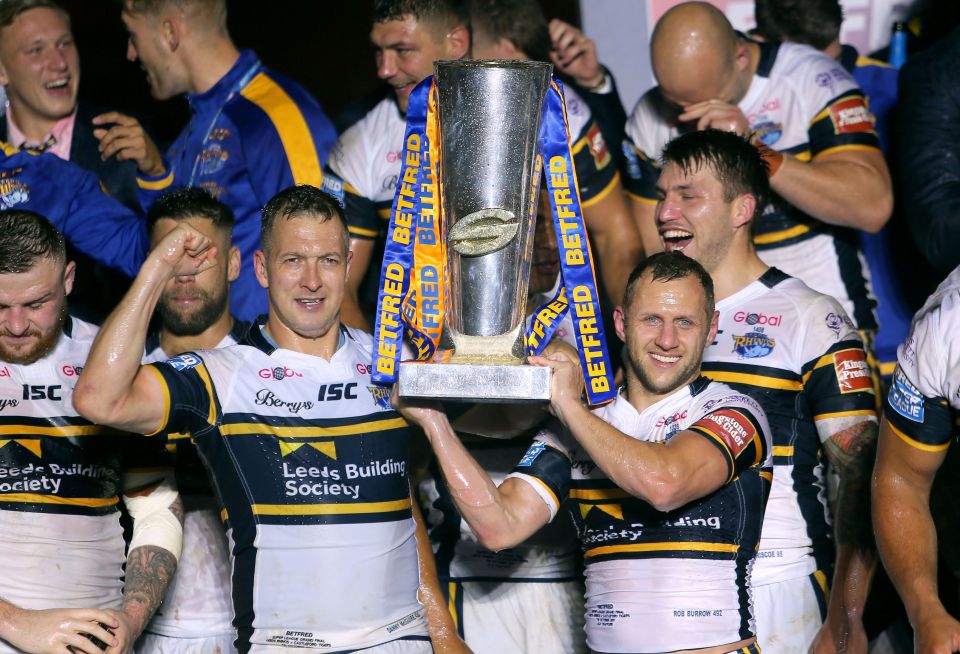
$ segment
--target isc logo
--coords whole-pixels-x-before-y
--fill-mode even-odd
[[[358,384],[354,382],[346,383],[326,384],[319,386],[318,401],[336,401],[342,399],[357,399],[356,390]]]
[[[47,399],[57,401],[62,400],[61,389],[61,385],[52,385],[48,386],[40,385],[32,385],[24,384],[22,387],[22,399],[27,400],[42,400]]]

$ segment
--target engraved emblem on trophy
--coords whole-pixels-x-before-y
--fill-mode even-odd
[[[381,354],[389,349],[380,341],[394,321],[390,310],[404,321],[421,360],[402,362],[395,368],[401,397],[499,402],[548,401],[550,396],[550,368],[526,364],[527,353],[532,351],[526,331],[527,295],[539,190],[543,169],[557,166],[542,148],[545,97],[551,88],[551,64],[527,61],[437,61],[432,86],[420,90],[417,102],[430,104],[420,136],[410,130],[418,109],[409,111],[404,170],[400,178],[387,247],[408,248],[406,258],[385,256],[374,344]],[[565,183],[574,178],[561,102],[558,98],[562,136],[553,135],[565,150],[570,174],[561,176]],[[416,325],[437,326],[434,348],[429,346]],[[590,286],[596,294],[586,235],[582,232],[590,282],[576,287]],[[560,192],[560,202],[574,195],[579,220],[579,204],[575,182],[569,182],[570,189]],[[384,298],[386,291],[403,287],[403,301]],[[433,251],[429,264],[414,254],[420,246]],[[375,368],[383,372],[391,369],[375,352]],[[420,194],[414,199],[404,197],[415,186]],[[442,306],[440,318],[429,314]],[[420,143],[431,142],[419,152],[415,152]]]

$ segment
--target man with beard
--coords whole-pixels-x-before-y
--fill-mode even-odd
[[[66,315],[66,299],[73,286],[74,262],[67,262],[63,238],[46,218],[29,211],[4,211],[0,213],[0,432],[4,438],[0,444],[0,556],[5,564],[0,587],[0,652],[52,653],[65,652],[127,654],[159,603],[175,570],[180,551],[182,508],[174,486],[157,471],[120,474],[128,438],[86,421],[74,411],[71,400],[74,383],[84,364],[97,328]],[[118,495],[121,490],[134,524],[124,571],[124,540],[119,518]]]
[[[759,552],[752,574],[759,640],[765,652],[805,654],[817,638],[817,647],[866,651],[862,614],[875,561],[869,518],[869,479],[877,435],[876,399],[863,345],[855,327],[836,299],[817,292],[761,260],[751,240],[751,225],[762,213],[771,189],[761,152],[737,134],[712,129],[683,135],[666,144],[662,157],[662,171],[657,186],[656,224],[667,250],[679,250],[700,262],[715,280],[720,316],[718,335],[704,353],[703,375],[747,393],[763,406],[773,430],[775,476],[765,516]],[[824,457],[839,480],[831,535]]]
[[[507,479],[498,487],[460,442],[442,410],[432,405],[397,402],[401,413],[424,429],[437,456],[445,483],[458,509],[484,546],[496,551],[522,542],[555,517],[563,501],[570,498],[586,561],[586,642],[594,652],[619,653],[693,651],[703,654],[725,654],[733,650],[757,652],[747,574],[755,554],[772,469],[770,435],[764,411],[754,400],[699,375],[703,350],[717,335],[711,277],[695,261],[678,253],[659,253],[642,262],[629,277],[623,304],[614,313],[617,335],[626,342],[625,369],[626,385],[611,405],[591,411],[581,403],[583,380],[576,356],[562,350],[530,361],[553,369],[550,407],[560,421],[541,431]]]
[[[229,556],[226,535],[216,498],[196,449],[186,436],[168,442],[184,507],[184,543],[178,571],[161,606],[136,646],[140,652],[177,652],[200,654],[231,651],[233,638]],[[187,224],[211,240],[217,249],[213,267],[198,274],[175,277],[167,282],[157,306],[159,329],[147,341],[145,363],[162,361],[187,351],[223,347],[239,343],[249,327],[248,323],[234,319],[229,312],[229,284],[237,278],[240,266],[240,251],[231,244],[234,217],[229,208],[198,187],[167,192],[154,203],[146,217],[152,245],[156,245],[179,224]]]

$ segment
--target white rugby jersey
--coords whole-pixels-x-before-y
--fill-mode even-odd
[[[202,638],[233,633],[230,562],[225,529],[221,519],[221,510],[195,448],[186,437],[167,441],[167,449],[170,453],[185,510],[182,551],[176,574],[170,583],[163,601],[146,628],[146,632],[173,638]],[[235,319],[232,330],[215,347],[220,348],[234,345],[245,335],[250,324]],[[162,362],[170,356],[160,348],[158,335],[154,335],[147,343],[144,363]]]
[[[400,172],[406,119],[397,106],[394,96],[390,94],[373,107],[371,111],[344,132],[331,152],[328,167],[344,181],[346,215],[351,238],[380,239],[385,235]],[[583,208],[596,203],[612,189],[614,181],[619,177],[606,143],[585,102],[570,87],[563,87],[571,142]],[[379,261],[374,261],[376,269],[379,275]]]
[[[898,362],[884,408],[884,413],[892,429],[906,442],[920,449],[930,451],[948,449],[956,430],[954,422],[960,410],[960,298],[960,268],[956,268],[940,285],[914,317],[908,338],[898,349]]]
[[[774,472],[773,484],[766,510],[758,556],[753,575],[754,586],[803,577],[821,571],[821,583],[829,583],[834,555],[826,488],[825,460],[820,443],[830,435],[818,432],[816,422],[836,417],[862,415],[867,419],[876,420],[876,403],[873,380],[858,332],[836,300],[812,290],[802,282],[772,267],[753,283],[717,303],[720,318],[716,340],[705,350],[702,374],[750,395],[763,406],[772,432]]]
[[[701,377],[640,413],[622,396],[593,413],[625,434],[642,441],[661,442],[684,430],[692,430],[716,446],[728,463],[728,482],[715,492],[672,511],[663,513],[615,486],[565,429],[543,430],[510,475],[529,483],[556,516],[563,500],[570,499],[586,563],[586,640],[592,650],[613,653],[661,652],[715,646],[739,641],[756,635],[749,588],[750,571],[759,539],[764,505],[771,483],[771,447],[768,423],[760,404],[725,385]]]
[[[72,391],[87,358],[97,327],[67,316],[59,342],[51,352],[29,366],[0,362],[0,555],[5,569],[0,579],[0,597],[26,609],[85,607],[119,609],[121,599],[125,546],[119,520],[118,502],[121,491],[121,467],[127,436],[93,424],[78,415],[72,404]],[[0,652],[17,652],[0,639]]]
[[[760,60],[745,97],[738,103],[756,136],[764,145],[796,156],[802,162],[830,153],[846,150],[879,149],[879,143],[865,98],[854,80],[837,61],[808,46],[790,43],[760,43]],[[755,225],[754,241],[761,259],[800,279],[815,290],[838,299],[846,312],[862,330],[876,328],[868,269],[860,253],[855,230],[828,225],[792,207],[776,195]],[[624,186],[635,198],[656,202],[657,161],[665,144],[688,127],[677,122],[678,110],[664,101],[657,88],[650,89],[638,102],[626,124],[627,142],[624,148],[627,162]]]
[[[450,495],[435,460],[432,460],[428,475],[418,486],[425,505],[423,511],[435,552],[438,574],[442,581],[568,581],[578,579],[580,574],[577,537],[572,522],[565,520],[553,521],[521,545],[494,553],[482,546],[467,522],[463,520]],[[464,445],[497,485],[503,482],[530,445],[530,436],[511,439],[482,438],[463,435]],[[555,331],[554,337],[576,347],[572,321],[569,311]],[[536,297],[537,306],[551,300],[561,282],[558,278],[557,286],[548,293]],[[492,411],[497,405],[490,405]]]
[[[367,647],[403,638],[426,639],[426,625],[417,596],[419,573],[407,475],[407,424],[390,408],[389,389],[370,384],[371,336],[342,326],[342,344],[330,360],[274,347],[255,325],[241,345],[181,355],[151,366],[168,394],[168,411],[162,429],[168,438],[190,433],[225,509],[233,570],[232,588],[238,651],[247,653],[252,645],[300,647],[308,651],[339,651]]]

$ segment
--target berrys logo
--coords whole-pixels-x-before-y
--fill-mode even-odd
[[[855,349],[849,349],[834,353],[834,366],[836,376],[841,393],[847,393],[872,390],[873,384],[870,369],[863,350]]]
[[[258,372],[258,376],[264,379],[274,379],[280,381],[292,377],[304,377],[301,373],[283,366],[282,367],[266,368],[262,369]]]
[[[734,321],[738,323],[745,323],[749,325],[782,326],[782,314],[772,315],[746,311],[740,311],[734,314]]]

